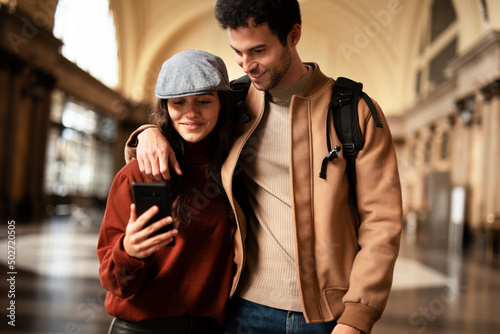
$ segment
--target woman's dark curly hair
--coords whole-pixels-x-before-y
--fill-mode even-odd
[[[295,24],[301,24],[301,17],[299,4],[297,0],[218,0],[215,9],[215,16],[223,30],[228,28],[235,29],[239,27],[248,27],[248,19],[254,19],[255,26],[267,22],[272,33],[276,34],[283,46],[287,46],[287,37]]]
[[[217,91],[221,107],[216,125],[208,137],[210,141],[206,159],[208,167],[206,171],[207,178],[214,181],[214,186],[218,195],[225,200],[231,217],[233,216],[231,209],[223,188],[220,175],[221,167],[227,156],[233,140],[233,98],[231,93],[223,91]],[[170,173],[171,177],[169,183],[171,195],[173,199],[172,210],[172,217],[174,218],[175,226],[186,226],[191,222],[191,218],[185,204],[188,203],[193,195],[192,189],[196,186],[190,183],[189,176],[184,174],[179,176],[175,173]],[[176,155],[177,160],[183,170],[184,160],[184,149],[185,141],[174,128],[169,114],[166,99],[157,99],[156,103],[153,107],[150,114],[150,122],[158,126],[162,131]]]

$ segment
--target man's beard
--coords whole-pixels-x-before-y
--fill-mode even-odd
[[[292,59],[290,50],[288,48],[284,48],[283,52],[279,60],[279,65],[273,68],[269,71],[270,77],[268,83],[264,85],[260,85],[259,83],[253,83],[256,88],[261,91],[268,91],[276,87],[287,73],[291,65]]]

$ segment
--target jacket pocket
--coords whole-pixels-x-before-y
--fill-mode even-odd
[[[344,296],[347,292],[347,288],[333,288],[329,289],[325,289],[324,293],[325,299],[330,311],[332,314],[334,319],[338,319],[344,311],[345,306],[342,300]]]

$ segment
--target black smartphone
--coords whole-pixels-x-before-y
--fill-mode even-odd
[[[165,183],[143,183],[136,182],[132,183],[134,202],[136,206],[136,213],[138,217],[155,205],[159,208],[158,213],[145,225],[147,226],[163,218],[171,215],[171,199],[168,185]],[[166,232],[172,229],[174,225],[170,224],[163,227],[150,235],[150,237]],[[167,246],[172,246],[175,244],[175,240]]]

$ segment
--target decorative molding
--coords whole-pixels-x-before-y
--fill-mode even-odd
[[[495,97],[499,97],[500,95],[500,78],[486,85],[480,89],[481,94],[484,98],[487,102],[488,101]]]
[[[474,117],[473,117],[476,107],[476,96],[473,94],[470,95],[456,102],[456,107],[461,119],[464,126],[469,127],[473,124]]]
[[[452,60],[448,66],[452,73],[455,73],[465,66],[474,61],[484,56],[484,54],[488,53],[489,49],[495,47],[500,47],[500,31],[490,31],[474,45],[468,51]]]
[[[142,107],[130,102],[118,92],[108,87],[72,62],[65,58],[60,51],[63,42],[53,36],[52,32],[48,31],[43,27],[38,27],[29,20],[29,15],[25,13],[18,7],[11,13],[6,6],[0,6],[0,53],[3,59],[8,59],[8,64],[0,63],[0,68],[7,66],[10,71],[15,70],[9,64],[23,68],[28,67],[35,73],[35,77],[40,77],[40,72],[54,79],[45,82],[50,84],[47,88],[56,87],[77,98],[94,106],[103,112],[122,121],[126,118],[129,123],[142,124],[147,122],[147,114],[142,112]],[[39,85],[35,87],[41,92]],[[35,88],[26,86],[26,89]]]

